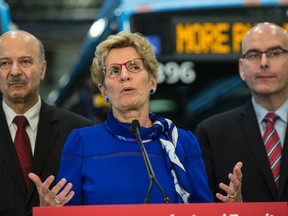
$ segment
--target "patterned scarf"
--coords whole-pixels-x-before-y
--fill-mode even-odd
[[[178,131],[176,127],[171,120],[158,116],[150,112],[149,116],[153,123],[153,127],[149,129],[143,128],[142,127],[141,134],[143,138],[143,143],[149,142],[153,139],[159,139],[160,142],[166,154],[164,154],[167,166],[171,171],[174,180],[175,188],[177,195],[177,202],[190,203],[191,201],[190,197],[191,192],[189,183],[184,165],[181,163],[181,157],[185,156],[185,153],[181,145],[177,145],[178,141]],[[122,123],[113,117],[113,115],[111,111],[106,122],[105,120],[105,126],[107,129],[109,131],[120,140],[124,140],[128,142],[137,142],[137,140],[134,136],[130,131],[131,123]],[[182,162],[185,160],[182,157]]]
[[[154,136],[160,140],[162,147],[167,153],[166,161],[170,168],[174,181],[176,191],[184,203],[190,203],[190,189],[189,182],[187,177],[185,168],[179,159],[177,155],[183,155],[183,149],[177,145],[178,139],[178,131],[176,127],[172,121],[168,119],[163,118],[152,113],[150,113],[150,118],[153,122]]]

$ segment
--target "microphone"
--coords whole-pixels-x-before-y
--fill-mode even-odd
[[[154,182],[160,191],[164,199],[164,203],[170,203],[170,201],[165,192],[156,178],[151,164],[145,147],[143,143],[141,138],[139,129],[140,125],[139,121],[136,119],[135,118],[132,122],[131,128],[131,133],[134,134],[137,139],[138,143],[140,144],[141,150],[144,160],[148,174],[150,183],[149,186],[144,203],[150,203],[150,196],[152,188],[153,182]]]

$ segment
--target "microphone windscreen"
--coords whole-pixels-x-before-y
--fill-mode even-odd
[[[136,130],[136,128],[140,127],[140,124],[138,120],[136,119],[135,118],[132,122],[131,128],[129,129],[131,129],[131,133],[134,134],[135,134]]]

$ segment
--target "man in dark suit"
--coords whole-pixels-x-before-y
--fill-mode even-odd
[[[288,201],[288,143],[287,136],[288,102],[288,35],[286,30],[272,23],[259,23],[250,30],[243,39],[242,44],[243,57],[239,59],[239,75],[244,80],[251,91],[252,99],[246,105],[227,112],[210,117],[199,124],[196,131],[196,135],[200,142],[209,181],[210,188],[214,194],[219,191],[218,186],[220,182],[228,183],[227,173],[231,171],[235,162],[239,161],[243,162],[242,196],[244,201],[253,202]],[[274,124],[276,129],[273,133],[278,135],[282,149],[282,158],[280,153],[274,163],[276,168],[276,162],[280,161],[280,173],[270,166],[269,159],[266,152],[266,147],[263,136],[268,124],[264,120],[267,113],[274,113],[278,118]],[[273,176],[272,171],[278,175]]]
[[[29,182],[27,187],[24,178],[27,177],[22,174],[20,163],[13,143],[17,129],[17,127],[13,121],[15,116],[25,116],[30,124],[26,128],[31,143],[32,157],[31,171],[37,173],[42,179],[46,179],[50,174],[57,175],[60,163],[63,146],[69,134],[74,128],[78,128],[94,124],[92,121],[80,116],[47,104],[39,97],[39,88],[40,82],[44,79],[46,70],[45,52],[42,44],[37,38],[25,31],[16,30],[4,34],[0,38],[0,88],[2,95],[2,102],[0,108],[0,210],[0,215],[19,216],[32,215],[32,206],[39,206],[39,199],[36,187],[33,182]]]

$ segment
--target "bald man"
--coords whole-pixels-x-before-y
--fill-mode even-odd
[[[199,124],[196,131],[196,135],[200,142],[208,176],[210,188],[214,194],[219,191],[218,186],[220,182],[228,183],[227,173],[233,169],[233,165],[238,161],[243,162],[242,196],[244,201],[253,202],[288,201],[288,142],[287,137],[288,99],[288,35],[286,30],[279,26],[274,24],[265,22],[258,24],[249,30],[243,39],[242,44],[242,52],[243,56],[239,60],[239,73],[241,78],[247,85],[251,92],[252,98],[248,103],[238,108],[210,117]],[[268,124],[265,119],[266,113],[274,113],[277,119],[274,127],[278,136],[277,143],[279,149],[279,154],[273,158],[273,167],[271,168],[269,160],[264,143],[264,134]]]
[[[73,129],[95,124],[93,122],[80,116],[55,107],[47,104],[42,100],[39,94],[39,87],[41,82],[45,77],[47,63],[45,59],[45,52],[42,43],[34,36],[26,31],[17,30],[4,33],[0,38],[0,88],[2,95],[0,110],[0,216],[17,216],[32,215],[32,206],[39,206],[39,199],[37,191],[33,182],[29,181],[25,185],[26,174],[23,174],[21,168],[21,161],[18,157],[14,143],[17,129],[17,125],[13,121],[15,116],[25,116],[28,121],[28,125],[26,129],[30,142],[32,158],[32,163],[28,171],[35,172],[39,175],[41,179],[45,179],[52,174],[57,176],[63,145],[68,135]]]

